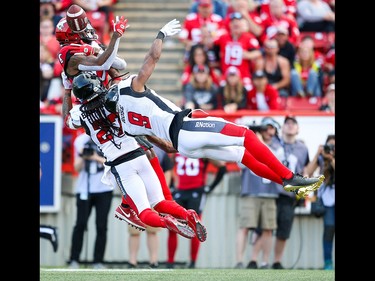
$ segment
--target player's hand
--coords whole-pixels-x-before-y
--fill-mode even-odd
[[[169,22],[165,25],[159,30],[166,36],[164,37],[172,36],[176,34],[181,31],[181,25],[179,21],[175,19],[173,19],[173,20]]]
[[[112,19],[113,31],[116,32],[120,35],[120,37],[124,34],[125,30],[130,26],[127,24],[128,20],[123,17],[125,16],[116,16],[116,21],[113,21]]]
[[[71,45],[70,43],[70,52],[73,54],[83,54],[87,56],[94,55],[99,51],[94,47],[88,44],[76,44],[72,43]]]
[[[63,82],[64,89],[69,90],[73,89],[72,88],[72,82],[69,80],[64,71],[63,70],[61,74],[62,80],[62,84]]]

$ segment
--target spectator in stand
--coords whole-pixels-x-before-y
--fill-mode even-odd
[[[240,72],[238,68],[234,66],[230,66],[225,73],[226,81],[225,85],[220,87],[218,91],[215,109],[222,109],[227,113],[231,113],[235,112],[240,109],[246,109],[247,97],[247,90],[243,85]]]
[[[214,109],[215,105],[218,87],[214,84],[210,76],[210,71],[208,66],[204,65],[194,65],[193,70],[191,81],[187,84],[183,93],[184,101],[184,108],[210,110]]]
[[[335,45],[332,45],[325,55],[324,60],[324,62],[322,66],[322,83],[323,91],[326,91],[327,86],[333,83],[335,83]]]
[[[149,256],[149,268],[158,268],[159,264],[158,265],[159,241],[158,233],[161,228],[147,226],[145,231],[147,236],[147,245]],[[140,245],[140,239],[141,231],[130,226],[128,226],[129,238],[128,242],[129,248],[129,257],[128,268],[137,268],[138,266],[137,258]],[[170,186],[173,175],[173,162],[167,153],[163,150],[156,146],[153,147],[164,173],[167,184]]]
[[[229,6],[228,11],[224,19],[224,24],[229,32],[230,30],[229,26],[230,20],[230,15],[235,12],[239,12],[243,17],[247,24],[246,32],[247,31],[251,33],[258,39],[260,39],[260,37],[263,32],[263,28],[262,21],[257,10],[257,7],[253,0],[233,0],[231,5]]]
[[[327,270],[333,270],[333,261],[332,257],[335,232],[335,135],[328,135],[324,145],[320,145],[313,159],[306,168],[306,174],[311,175],[318,169],[319,174],[325,175],[325,180],[320,190],[317,191],[317,196],[321,198],[325,207],[325,213],[323,217],[323,247],[324,269]]]
[[[335,113],[335,84],[330,84],[327,88],[325,94],[324,98],[323,96],[322,104],[319,109],[321,111],[330,112]]]
[[[209,49],[212,44],[212,41],[223,32],[223,18],[217,14],[213,13],[213,9],[212,0],[199,0],[198,3],[197,13],[190,13],[186,16],[182,26],[182,30],[179,34],[179,39],[183,44],[185,48],[184,61],[187,62],[191,48],[194,44],[202,43],[202,28],[205,28],[205,34],[210,36],[212,38],[205,38],[205,47]]]
[[[247,97],[247,104],[246,108],[252,110],[266,111],[279,109],[279,93],[272,85],[268,83],[268,79],[266,74],[263,70],[259,70],[252,74],[254,88],[248,92]]]
[[[278,54],[288,59],[290,66],[291,69],[295,68],[294,67],[294,62],[296,55],[296,47],[289,41],[289,37],[288,36],[289,32],[288,29],[280,25],[280,26],[277,27],[277,31],[275,36],[274,37],[278,43],[279,50]]]
[[[300,45],[297,50],[296,58],[294,62],[294,67],[291,71],[291,96],[306,97],[321,97],[322,93],[322,89],[320,73],[320,67],[316,62],[313,49],[303,45]]]
[[[298,24],[300,31],[307,32],[335,32],[335,14],[330,7],[325,1],[321,0],[300,0],[297,4],[297,18]]]
[[[175,153],[174,158],[174,169],[175,173],[174,180],[173,199],[179,204],[187,208],[195,210],[201,220],[203,210],[207,197],[221,181],[226,171],[226,167],[225,162],[221,161],[204,158],[189,158],[184,156],[179,153]],[[167,268],[174,268],[174,259],[178,244],[178,237],[173,232],[169,231],[168,238],[168,253]],[[190,262],[187,268],[195,268],[200,245],[200,241],[195,237],[191,239],[190,246]],[[207,168],[209,164],[211,164],[218,168],[214,179],[209,185],[207,182]]]
[[[285,5],[283,0],[270,0],[269,5],[269,13],[268,15],[265,13],[261,15],[263,21],[264,31],[261,37],[261,43],[262,45],[267,38],[272,38],[276,33],[278,26],[282,26],[288,30],[289,38],[290,42],[295,45],[298,41],[300,33],[298,26],[297,21],[284,13]]]
[[[239,70],[242,76],[242,82],[247,90],[251,90],[253,86],[251,80],[251,72],[257,68],[258,60],[262,58],[262,54],[260,50],[260,46],[258,41],[252,33],[246,31],[246,23],[241,13],[237,12],[230,14],[230,21],[229,26],[231,31],[222,35],[214,42],[215,48],[217,48],[219,54],[221,71],[222,75],[221,82],[222,86],[225,82],[225,73],[229,66],[236,66]]]
[[[284,119],[284,123],[282,127],[282,135],[280,140],[283,150],[284,156],[281,161],[290,169],[295,173],[303,174],[305,168],[309,162],[309,152],[307,146],[302,140],[298,140],[297,136],[299,132],[299,125],[296,118],[288,114]],[[278,186],[279,192],[279,196],[276,200],[277,206],[277,218],[276,241],[274,247],[274,262],[272,266],[273,269],[284,269],[281,263],[287,240],[289,239],[293,224],[295,214],[295,210],[298,200],[295,194],[290,194]]]
[[[92,209],[95,208],[95,218],[96,234],[93,258],[93,269],[100,269],[105,268],[103,263],[107,239],[107,234],[108,216],[113,196],[113,187],[104,184],[100,181],[104,173],[104,163],[106,159],[95,143],[91,139],[89,135],[82,133],[74,139],[74,167],[78,174],[75,190],[76,198],[76,221],[73,229],[72,236],[69,268],[77,269],[79,266],[80,256],[83,244],[85,231],[88,231],[87,225]]]
[[[224,18],[227,13],[228,3],[227,3],[223,0],[212,0],[213,9],[213,13],[218,15]],[[199,0],[195,0],[192,4],[190,8],[189,13],[197,13],[198,11],[198,7],[200,3],[200,1]]]
[[[263,60],[263,68],[267,76],[269,83],[278,91],[280,96],[285,97],[289,96],[290,78],[291,72],[289,62],[286,58],[278,54],[279,52],[278,42],[274,39],[268,39],[264,42],[263,51],[264,49]]]
[[[41,93],[40,100],[45,103],[48,104],[48,94],[51,81],[52,77],[53,79],[53,74],[54,60],[51,54],[48,49],[44,44],[40,44],[40,61],[41,85]]]
[[[53,30],[55,27],[62,17],[62,16],[56,13],[60,8],[61,6],[61,0],[40,0],[40,21],[41,23],[44,19],[48,19],[52,20],[53,24]]]
[[[237,263],[235,268],[243,268],[243,257],[246,247],[249,230],[254,230],[259,227],[262,231],[253,244],[252,254],[249,262],[246,268],[253,269],[258,268],[257,261],[260,253],[262,253],[262,261],[259,268],[265,269],[269,268],[270,255],[272,251],[272,245],[273,231],[277,228],[276,219],[276,199],[278,196],[277,184],[266,179],[259,177],[249,170],[243,168],[241,175],[241,191],[239,201],[239,213],[240,227],[238,230],[236,240],[236,255]],[[280,160],[283,155],[283,149],[280,142],[272,140],[277,134],[277,129],[281,126],[272,118],[266,117],[261,120],[260,129],[255,132],[261,141],[263,141]]]
[[[291,18],[291,19],[296,20],[297,8],[296,2],[299,0],[283,0],[284,4],[284,8],[283,10],[284,14]],[[265,14],[270,15],[269,0],[262,0],[259,8],[261,16]]]
[[[181,78],[183,90],[185,89],[186,83],[187,85],[190,81],[191,76],[193,68],[196,65],[204,65],[208,67],[209,67],[209,74],[212,79],[213,83],[217,85],[219,84],[219,79],[215,70],[214,67],[211,66],[209,57],[207,53],[203,44],[197,44],[193,46],[192,45],[191,51],[189,57],[188,63],[185,67],[182,74]]]
[[[51,54],[53,59],[55,60],[60,49],[60,45],[56,38],[54,34],[54,31],[55,27],[53,21],[49,18],[44,18],[46,19],[41,19],[40,24],[40,44],[42,44],[47,47],[48,50]]]

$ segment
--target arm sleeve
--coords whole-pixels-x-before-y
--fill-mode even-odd
[[[117,69],[120,70],[124,70],[126,68],[127,64],[125,60],[120,58],[117,56],[116,56],[113,62],[112,67]]]
[[[116,58],[120,40],[120,38],[119,37],[116,41],[113,52],[111,54],[108,58],[104,63],[104,64],[96,66],[89,66],[80,64],[78,65],[78,69],[82,71],[96,71],[107,70],[111,67],[114,62]]]
[[[227,171],[226,166],[221,166],[220,168],[219,166],[218,173],[217,171],[216,176],[214,180],[210,186],[210,192],[214,190],[214,189],[222,179],[224,175]]]

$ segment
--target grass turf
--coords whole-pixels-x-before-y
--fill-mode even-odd
[[[254,270],[248,269],[106,269],[102,270],[82,269],[74,270],[68,269],[40,268],[40,281],[103,281],[156,281],[217,281],[250,281],[254,280],[269,281],[281,280],[294,281],[331,281],[335,280],[335,271],[315,270],[272,270],[258,269]]]

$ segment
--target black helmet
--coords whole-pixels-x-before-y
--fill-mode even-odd
[[[92,100],[97,97],[102,93],[106,92],[106,90],[102,84],[99,78],[95,74],[89,73],[82,73],[73,78],[72,86],[73,92],[77,99],[79,99],[81,103],[86,103]]]

